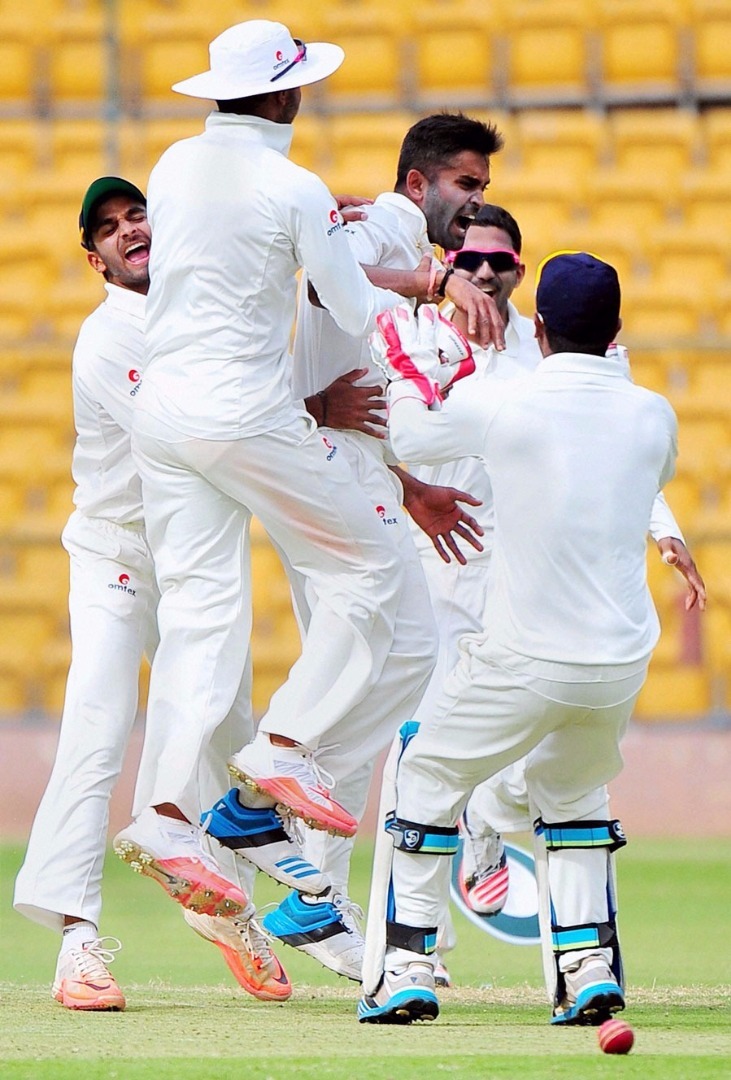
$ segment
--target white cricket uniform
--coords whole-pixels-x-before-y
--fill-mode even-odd
[[[144,356],[144,295],[106,283],[107,299],[83,322],[73,355],[73,402],[77,435],[72,464],[75,507],[61,538],[70,558],[69,606],[72,654],[55,764],[32,829],[26,856],[15,885],[14,907],[36,921],[60,930],[66,913],[98,923],[101,909],[101,883],[111,791],[119,774],[137,708],[139,669],[144,652],[151,656],[158,640],[155,617],[157,594],[152,563],[144,533],[140,484],[130,453],[131,420]]]
[[[412,523],[412,531],[426,575],[439,633],[439,658],[433,675],[415,719],[427,717],[446,677],[459,660],[459,639],[465,634],[478,632],[490,623],[490,612],[485,609],[493,540],[494,516],[490,481],[483,459],[466,457],[435,466],[409,465],[410,472],[424,482],[452,486],[475,495],[483,503],[475,512],[484,530],[482,553],[465,544],[466,566],[453,561],[447,565],[440,559],[425,534]],[[449,400],[456,401],[469,394],[476,378],[490,383],[520,378],[535,371],[541,359],[533,321],[521,315],[512,303],[508,301],[508,320],[505,331],[505,351],[498,353],[491,347],[486,350],[473,346],[476,368],[473,376],[454,385]],[[476,788],[470,799],[468,811],[471,826],[477,834],[490,827],[501,833],[532,829],[522,762],[516,762]],[[656,541],[665,537],[683,538],[683,534],[663,495],[659,493],[654,501],[649,533]],[[615,360],[627,378],[632,377],[623,352]],[[450,318],[453,311],[445,310]]]
[[[335,796],[359,818],[364,811],[375,759],[404,721],[413,718],[436,659],[437,633],[424,576],[403,509],[401,483],[387,465],[394,462],[387,441],[356,431],[337,430],[320,428],[343,455],[352,471],[353,478],[381,523],[384,540],[392,548],[404,574],[396,612],[393,643],[379,678],[365,700],[340,721],[321,744],[319,760],[336,780]],[[382,385],[382,376],[372,363],[367,340],[344,333],[328,312],[309,303],[306,277],[301,288],[293,355],[293,391],[296,398],[308,398],[354,368],[370,368],[360,385]],[[406,196],[384,192],[366,210],[368,219],[346,225],[345,232],[358,263],[404,270],[415,269],[425,254],[433,254],[423,213]],[[305,851],[308,859],[328,873],[335,886],[346,892],[353,841],[307,829]],[[288,566],[299,623],[306,626],[310,617],[305,579]]]
[[[544,358],[534,374],[502,388],[477,380],[470,395],[450,401],[434,413],[392,384],[390,426],[395,451],[405,460],[441,463],[463,456],[482,456],[489,471],[494,501],[493,565],[486,605],[490,624],[460,641],[461,659],[400,762],[396,813],[401,818],[417,821],[443,826],[455,825],[475,785],[526,754],[526,778],[534,810],[546,821],[607,820],[608,808],[604,787],[622,768],[618,745],[643,682],[660,626],[646,583],[646,532],[656,494],[673,475],[677,437],[676,417],[665,399],[628,381],[622,368],[609,358],[567,353]],[[606,853],[596,850],[553,854],[549,870],[557,923],[566,926],[606,921]],[[448,860],[438,856],[412,855],[396,850],[393,866],[397,921],[414,926],[436,926],[448,881]]]
[[[199,757],[234,698],[250,633],[250,605],[243,569],[247,563],[246,526],[253,512],[292,564],[305,575],[316,599],[302,654],[275,695],[259,728],[294,738],[311,750],[376,685],[391,645],[403,574],[377,514],[354,486],[344,456],[292,397],[288,343],[295,312],[296,269],[306,267],[323,302],[348,334],[363,335],[373,328],[377,312],[398,302],[394,294],[372,287],[350,252],[335,202],[320,179],[286,159],[293,128],[256,117],[212,112],[201,135],[172,145],[154,168],[149,181],[148,212],[155,241],[151,253],[147,333],[148,369],[135,417],[133,448],[143,482],[146,523],[161,592],[158,617],[161,642],[153,665],[143,763],[154,779],[146,801],[175,803],[194,821],[202,809],[197,774]]]

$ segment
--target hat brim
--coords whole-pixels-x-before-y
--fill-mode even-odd
[[[239,79],[209,70],[172,85],[172,90],[183,95],[199,98],[224,101],[296,88],[314,83],[330,76],[341,66],[345,55],[342,47],[329,43],[316,42],[307,44],[307,58],[294,65],[291,70],[275,81],[251,81],[243,71]]]

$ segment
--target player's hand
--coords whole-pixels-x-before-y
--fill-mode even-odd
[[[687,591],[685,601],[685,608],[688,612],[697,605],[700,611],[706,609],[706,591],[704,582],[688,549],[680,539],[668,536],[657,541],[657,545],[664,562],[678,570],[687,581]]]
[[[367,219],[367,213],[357,208],[372,205],[373,200],[369,198],[345,194],[347,195],[335,195],[336,204],[345,222],[350,222],[363,220]]]
[[[384,387],[377,385],[367,385],[359,386],[355,384],[369,373],[368,367],[351,370],[331,383],[325,390],[326,400],[326,426],[342,430],[353,430],[363,432],[381,439],[386,438],[387,422],[384,415],[387,405],[384,395]]]
[[[431,539],[436,551],[445,563],[451,562],[449,551],[461,565],[465,565],[467,561],[457,542],[458,538],[468,543],[478,551],[484,550],[479,538],[485,532],[477,521],[458,504],[465,503],[471,506],[480,506],[482,502],[469,494],[454,488],[426,484],[398,469],[404,488],[404,505],[412,518]]]
[[[484,348],[492,344],[498,350],[503,350],[505,345],[503,324],[493,298],[484,293],[478,288],[456,274],[451,274],[446,283],[445,295],[467,316],[467,331],[470,338],[476,341]]]

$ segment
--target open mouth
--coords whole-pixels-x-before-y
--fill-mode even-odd
[[[475,219],[475,215],[461,214],[455,217],[454,222],[461,234],[464,235]]]
[[[146,264],[149,260],[149,244],[142,242],[136,242],[128,247],[124,254],[126,260],[135,265],[139,265]]]

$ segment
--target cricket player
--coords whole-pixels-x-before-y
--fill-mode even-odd
[[[230,28],[211,43],[209,70],[174,86],[180,93],[217,101],[202,135],[172,145],[152,171],[149,186],[150,219],[155,236],[147,314],[147,374],[134,419],[133,450],[142,478],[146,523],[161,593],[159,611],[160,643],[152,669],[143,768],[153,778],[145,795],[146,809],[114,842],[120,856],[156,879],[185,906],[200,896],[209,914],[227,914],[241,902],[221,877],[204,868],[192,831],[203,810],[206,830],[233,850],[273,848],[287,840],[271,818],[275,805],[319,828],[351,836],[358,821],[333,797],[316,755],[324,736],[385,678],[404,573],[375,510],[355,488],[341,453],[291,395],[288,346],[295,305],[296,270],[306,267],[323,303],[347,332],[363,336],[397,296],[371,285],[349,250],[336,202],[319,179],[286,158],[303,86],[325,78],[340,66],[344,52],[333,44],[296,42],[283,24],[254,19]],[[232,757],[229,770],[239,784],[210,809],[202,805],[197,764],[236,694],[250,633],[250,606],[242,568],[247,564],[246,525],[254,512],[292,564],[305,575],[315,600],[302,654],[275,695],[253,741]],[[327,888],[326,875],[274,855],[268,873],[315,895]],[[408,673],[414,687],[424,686],[433,664],[434,642]],[[480,297],[486,341],[496,330],[495,306]]]
[[[418,528],[411,529],[426,575],[440,636],[439,658],[428,689],[414,719],[426,718],[447,676],[459,659],[458,641],[463,634],[479,632],[484,622],[489,625],[490,614],[485,608],[493,541],[494,517],[490,482],[483,460],[471,456],[436,466],[410,466],[410,471],[426,483],[450,485],[473,493],[481,499],[480,518],[484,530],[482,550],[465,548],[465,563],[443,564]],[[464,244],[451,261],[456,273],[492,295],[505,327],[505,349],[499,353],[472,343],[476,369],[472,379],[455,384],[451,399],[456,402],[472,392],[473,378],[500,384],[533,373],[541,358],[532,320],[522,317],[510,299],[525,277],[525,265],[521,262],[522,236],[516,220],[505,208],[487,203],[478,212],[466,235]],[[468,903],[480,914],[494,914],[503,908],[508,895],[509,875],[501,834],[532,829],[522,762],[518,762],[479,786],[471,797],[462,819],[462,866]],[[676,521],[661,492],[655,500],[649,530],[662,557],[671,561],[689,582],[688,604],[705,604],[705,588]],[[469,335],[463,314],[457,310],[449,315],[462,332]],[[454,942],[451,925],[439,949]],[[624,354],[615,350],[616,363],[626,369]]]
[[[620,289],[615,269],[586,253],[559,254],[545,260],[537,289],[535,327],[543,358],[534,373],[501,389],[473,380],[470,396],[438,406],[440,374],[435,341],[436,319],[424,307],[417,327],[410,314],[397,312],[383,318],[374,343],[391,375],[389,425],[394,448],[404,460],[437,463],[471,455],[485,460],[492,486],[494,513],[493,564],[488,591],[489,627],[462,639],[460,661],[398,762],[395,812],[386,825],[394,844],[381,981],[362,998],[357,1012],[361,1021],[395,1023],[438,1016],[433,969],[438,919],[448,885],[449,856],[456,848],[457,822],[473,788],[523,756],[532,815],[546,844],[555,970],[554,1023],[595,1023],[624,1007],[611,856],[625,841],[620,824],[609,818],[605,786],[621,769],[619,745],[644,679],[660,626],[646,585],[645,540],[654,500],[674,471],[678,424],[665,398],[632,384],[605,351],[620,327]]]
[[[355,710],[344,717],[321,743],[318,761],[336,780],[334,791],[359,819],[363,813],[376,756],[391,740],[402,723],[413,717],[424,689],[410,681],[409,672],[432,638],[434,623],[425,579],[407,523],[406,510],[416,515],[424,540],[444,557],[445,549],[455,552],[455,538],[445,526],[456,500],[478,501],[455,487],[427,485],[400,469],[386,439],[381,437],[385,421],[375,408],[344,430],[329,428],[328,419],[336,419],[329,393],[322,404],[325,413],[322,428],[350,466],[354,481],[381,520],[383,540],[391,546],[404,572],[388,668],[394,679],[380,681]],[[398,162],[395,190],[379,195],[361,219],[347,224],[345,231],[351,250],[375,283],[386,278],[391,286],[426,300],[430,276],[444,281],[466,324],[477,286],[456,275],[446,276],[445,268],[435,261],[434,243],[451,250],[461,246],[467,226],[482,205],[490,176],[490,157],[502,147],[502,139],[495,127],[459,114],[437,114],[418,121],[405,135]],[[363,941],[347,897],[352,840],[307,829],[304,848],[306,858],[329,875],[337,901],[292,893],[264,921],[271,934],[314,956],[327,966],[359,980]],[[337,380],[359,375],[355,390],[373,394],[372,405],[382,404],[382,374],[371,362],[367,340],[344,333],[326,310],[311,302],[312,291],[306,278],[301,289],[293,356],[293,392],[314,407],[323,387],[337,386]],[[305,579],[289,566],[300,625],[307,625],[310,617]],[[465,538],[471,517],[456,523],[456,535]],[[429,529],[435,517],[439,528]]]
[[[117,938],[100,937],[101,885],[111,791],[118,777],[137,708],[139,671],[143,653],[152,659],[158,640],[156,616],[158,593],[143,522],[140,480],[131,458],[130,437],[133,411],[144,368],[144,325],[151,237],[144,194],[131,182],[114,176],[95,179],[84,196],[80,217],[81,242],[91,267],[105,278],[106,299],[83,323],[73,354],[72,375],[76,441],[72,464],[75,508],[61,538],[72,562],[69,601],[72,653],[56,760],[32,829],[24,862],[15,885],[14,907],[35,921],[63,933],[52,994],[63,1006],[77,1010],[123,1010],[126,998],[108,968],[121,946]],[[248,908],[244,919],[221,922],[186,912],[193,929],[219,946],[242,987],[258,997],[280,1000],[290,995],[292,987]],[[232,748],[253,727],[247,684],[202,765],[206,789],[214,793],[225,773],[225,761]],[[249,889],[253,881],[253,866],[248,875],[240,867]]]

